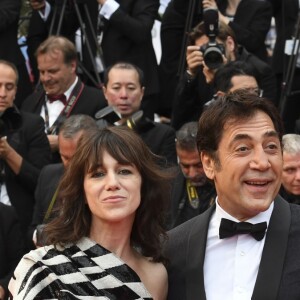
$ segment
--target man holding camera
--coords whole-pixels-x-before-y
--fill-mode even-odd
[[[231,61],[239,60],[248,63],[252,68],[259,85],[264,92],[264,97],[275,101],[276,95],[276,80],[271,68],[268,64],[248,52],[242,47],[237,45],[234,33],[230,27],[222,22],[216,22],[214,18],[210,18],[207,22],[202,22],[193,29],[190,34],[190,46],[187,47],[186,57],[188,66],[186,72],[179,82],[174,101],[172,120],[171,124],[175,129],[179,129],[183,124],[189,121],[198,120],[202,112],[203,105],[212,98],[214,92],[211,84],[214,78],[214,74],[221,65]],[[210,33],[207,29],[212,27],[208,25],[215,26]],[[223,58],[223,63],[220,59],[220,54]],[[218,28],[215,27],[218,23]]]

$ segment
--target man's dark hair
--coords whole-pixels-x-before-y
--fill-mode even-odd
[[[237,45],[236,38],[234,31],[232,30],[230,26],[219,20],[219,24],[217,38],[221,40],[224,44],[226,40],[229,35],[233,40],[235,44],[236,45]],[[189,34],[189,41],[190,45],[195,45],[196,40],[200,38],[205,35],[206,35],[206,31],[204,22],[201,22],[194,27]]]
[[[176,133],[176,147],[178,147],[183,150],[189,151],[193,151],[198,148],[197,147],[197,134],[198,126],[197,122],[188,122],[183,125]]]
[[[247,63],[242,61],[233,61],[226,64],[225,64],[220,67],[215,74],[213,84],[215,92],[220,91],[227,93],[233,86],[232,82],[232,78],[235,76],[251,76],[255,78],[257,80],[255,77],[254,71],[251,66]]]
[[[14,72],[16,76],[16,79],[15,84],[17,85],[19,81],[19,75],[16,65],[8,61],[4,60],[1,60],[0,58],[0,64],[5,65],[11,68]]]
[[[223,135],[225,125],[229,122],[233,123],[250,119],[259,111],[266,113],[271,119],[274,125],[275,130],[278,134],[280,142],[282,141],[283,129],[282,121],[279,113],[277,109],[269,100],[243,90],[239,90],[219,97],[206,108],[199,119],[197,137],[197,146],[199,152],[205,152],[217,162],[219,161],[217,151]]]
[[[118,69],[129,70],[133,70],[137,72],[139,81],[141,87],[144,87],[144,74],[142,70],[137,66],[131,63],[121,61],[114,64],[105,69],[103,79],[103,85],[106,87],[108,83],[109,78],[109,74],[112,69]]]

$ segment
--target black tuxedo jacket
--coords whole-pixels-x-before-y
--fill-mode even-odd
[[[157,62],[152,42],[151,32],[154,22],[157,17],[159,5],[159,0],[118,0],[120,7],[114,12],[109,20],[104,19],[103,38],[101,44],[105,66],[107,67],[119,61],[127,61],[136,65],[144,71],[146,91],[145,89],[145,96],[159,93],[158,71]],[[88,0],[89,11],[94,24],[97,22],[98,12],[98,2],[93,0]]]
[[[155,122],[152,121],[147,118],[143,118],[137,125],[136,131],[140,136],[153,153],[162,157],[162,161],[159,161],[160,165],[164,166],[168,165],[169,166],[177,164],[177,157],[175,143],[175,130],[168,125]]]
[[[32,240],[33,233],[37,225],[42,224],[46,213],[58,186],[60,180],[64,172],[64,167],[62,163],[56,164],[50,164],[44,167],[41,171],[36,188],[35,193],[35,203],[32,221],[31,224],[28,235],[29,240]]]
[[[106,106],[108,105],[104,97],[102,90],[92,87],[85,85],[77,101],[70,114],[70,115],[81,114],[85,114],[90,116],[94,118],[95,113]],[[45,100],[45,91],[41,88],[39,88],[24,101],[20,110],[40,115],[41,110]]]
[[[17,216],[13,207],[5,205],[0,202],[0,285],[5,288],[7,294],[7,289],[8,283],[12,275],[14,270],[24,253],[24,240],[20,228]]]
[[[296,300],[300,299],[300,258],[299,254],[300,240],[300,206],[289,204],[278,195],[274,202],[274,208],[266,235],[266,238],[252,299],[255,300]],[[169,236],[169,241],[166,248],[166,254],[170,261],[168,268],[169,284],[168,299],[171,300],[206,300],[204,284],[204,279],[203,268],[205,256],[207,232],[211,216],[215,209],[215,205],[205,212],[170,231]]]
[[[236,13],[234,17],[234,21],[227,24],[233,29],[238,43],[244,47],[249,51],[261,59],[267,62],[267,52],[265,42],[266,37],[270,27],[272,15],[272,6],[268,1],[264,0],[242,0],[239,4],[237,8]],[[225,14],[226,7],[228,1],[218,0],[217,2],[220,11]]]
[[[41,168],[50,163],[51,157],[51,153],[49,143],[46,135],[44,131],[44,123],[41,117],[29,113],[21,112],[21,118],[22,124],[20,129],[7,133],[7,140],[10,145],[23,159],[19,174],[15,174],[6,163],[4,163],[5,173],[5,182],[9,198],[12,204],[15,208],[22,227],[26,232],[28,226],[31,222],[34,203],[33,196]]]

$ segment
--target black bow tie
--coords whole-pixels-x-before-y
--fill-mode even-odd
[[[246,222],[239,222],[239,223],[226,219],[222,218],[219,230],[219,233],[220,239],[231,237],[237,234],[249,234],[251,235],[258,241],[262,240],[265,234],[267,228],[267,224],[266,222],[256,223],[258,224],[253,224]]]
[[[47,98],[51,104],[52,103],[55,101],[60,101],[65,105],[67,104],[67,100],[65,95],[64,94],[61,94],[57,95],[47,95]]]

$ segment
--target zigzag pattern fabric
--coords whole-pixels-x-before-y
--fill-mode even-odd
[[[87,238],[83,238],[75,245],[69,245],[62,248],[60,247],[48,246],[32,251],[25,255],[17,267],[9,285],[9,289],[14,297],[9,299],[20,299],[24,300],[35,299],[87,299],[134,300],[153,299],[145,287],[136,273],[118,257],[106,249]]]

